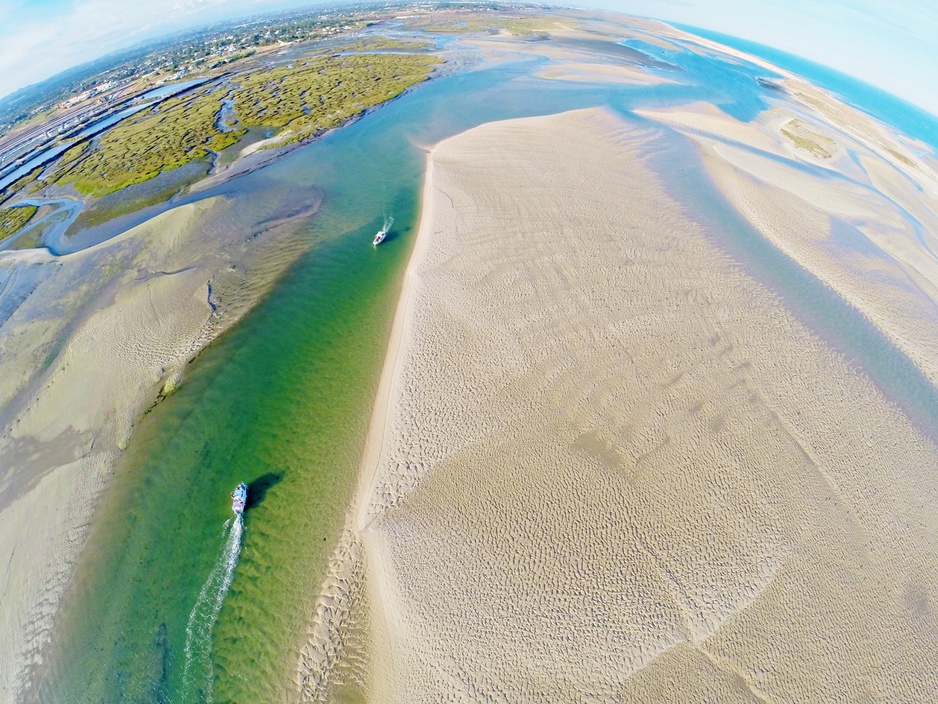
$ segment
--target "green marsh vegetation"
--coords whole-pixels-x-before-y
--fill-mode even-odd
[[[75,147],[64,154],[57,179],[57,183],[72,184],[79,193],[101,197],[131,185],[152,179],[165,170],[172,170],[236,142],[240,133],[223,133],[215,129],[214,124],[219,107],[217,96],[201,95],[195,97],[187,96],[169,100],[154,112],[147,111],[144,115],[126,120],[105,133],[98,139]]]
[[[132,214],[151,206],[166,202],[192,184],[204,177],[211,167],[211,158],[202,157],[171,171],[161,173],[151,180],[124,188],[117,192],[95,199],[82,210],[70,228],[70,232],[97,226],[122,216]]]
[[[781,133],[791,141],[798,148],[809,153],[816,158],[821,159],[830,158],[836,146],[833,140],[813,130],[810,125],[801,120],[795,119],[785,124],[781,129]]]
[[[535,36],[542,37],[545,31],[553,23],[551,19],[534,15],[526,15],[511,17],[472,13],[434,13],[430,15],[423,15],[407,18],[405,21],[408,27],[430,33],[448,34],[481,33],[497,34],[502,31],[523,37]]]
[[[440,60],[428,54],[376,54],[362,55],[332,55],[298,59],[293,65],[254,70],[233,76],[227,93],[211,87],[166,101],[157,108],[125,120],[96,139],[68,150],[59,163],[56,183],[71,185],[80,193],[97,197],[105,196],[234,145],[251,128],[269,128],[282,137],[272,146],[281,146],[308,139],[337,126],[368,109],[399,95],[407,88],[428,78]],[[232,101],[235,122],[229,127],[217,125],[222,98]],[[372,44],[363,39],[363,46],[396,47],[413,47],[412,43],[386,40]]]
[[[25,227],[35,214],[38,208],[34,206],[21,206],[19,207],[13,207],[0,210],[0,242],[15,234]]]
[[[38,176],[43,172],[43,166],[37,166],[33,170],[19,178],[2,191],[0,191],[0,206],[18,194],[25,193],[35,193],[43,188],[44,183],[38,180]]]
[[[433,42],[419,38],[403,39],[380,36],[368,36],[333,48],[333,53],[337,49],[343,52],[359,52],[402,51],[411,52],[432,50],[436,47]]]
[[[335,127],[365,110],[395,97],[408,87],[426,79],[438,60],[434,57],[425,55],[375,54],[315,58],[296,68],[283,67],[267,72],[252,73],[241,79],[241,87],[233,93],[235,112],[240,123],[247,126],[266,126],[290,130],[290,136],[280,143],[295,142]]]

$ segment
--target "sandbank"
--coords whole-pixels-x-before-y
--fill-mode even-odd
[[[707,169],[729,202],[769,241],[822,280],[870,320],[924,372],[934,384],[938,384],[938,342],[933,323],[938,307],[938,200],[935,187],[938,176],[926,162],[903,162],[896,157],[903,148],[897,137],[852,108],[843,105],[793,112],[791,107],[773,109],[751,123],[742,123],[710,106],[692,105],[670,110],[639,110],[638,114],[674,128],[695,142]],[[824,144],[831,157],[821,158],[793,145],[790,129]]]
[[[180,383],[183,368],[200,350],[246,312],[302,250],[303,244],[294,238],[289,223],[261,223],[246,231],[226,225],[232,203],[217,197],[178,207],[105,242],[58,258],[41,249],[0,253],[0,351],[4,372],[0,380],[0,631],[4,634],[0,658],[0,702],[20,700],[50,638],[57,606],[87,533],[97,499],[130,438],[136,421],[150,406]]]
[[[585,62],[565,62],[557,66],[549,67],[538,74],[541,78],[578,82],[589,82],[634,85],[655,85],[673,82],[662,77],[651,74],[639,68],[625,65],[605,64]]]
[[[864,692],[877,701],[918,701],[938,689],[938,593],[938,530],[933,519],[938,451],[874,386],[714,244],[709,234],[661,184],[644,156],[661,134],[596,109],[485,125],[440,143],[431,150],[418,240],[406,277],[362,466],[359,492],[320,599],[299,673],[305,699],[325,702],[338,687],[357,686],[370,701],[837,701]],[[771,220],[794,228],[792,213],[779,208]]]

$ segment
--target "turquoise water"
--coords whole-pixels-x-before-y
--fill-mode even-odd
[[[729,62],[710,54],[704,55],[680,48],[668,49],[636,39],[627,39],[622,43],[647,55],[657,61],[678,67],[683,72],[680,76],[658,69],[653,71],[667,78],[676,79],[709,93],[708,101],[739,121],[748,122],[770,106],[766,99],[768,92],[756,79],[763,78],[778,78],[779,75],[750,63],[739,61]]]
[[[748,69],[691,66],[686,57],[671,57],[685,69],[687,85],[645,87],[565,84],[532,77],[547,61],[525,61],[440,78],[267,167],[209,192],[231,195],[237,205],[217,227],[249,228],[291,203],[325,194],[319,211],[296,226],[309,247],[267,299],[191,364],[182,388],[142,420],[100,510],[64,603],[47,666],[36,673],[38,700],[48,702],[270,702],[288,699],[309,611],[351,495],[402,276],[417,223],[424,159],[421,147],[487,121],[605,105],[628,117],[634,107],[660,107],[692,100],[722,101],[749,115],[763,91]],[[717,229],[731,222],[733,254],[767,276],[771,286],[796,303],[796,310],[820,325],[836,327],[845,310],[832,299],[815,300],[799,267],[778,258],[778,253],[713,196],[702,170],[691,165],[684,139],[663,129],[656,166],[683,198]],[[863,349],[849,353],[862,367],[908,363],[886,343],[865,356]],[[229,493],[239,481],[249,482],[250,501],[242,525],[231,520]],[[396,220],[387,242],[376,250],[369,242],[387,213]],[[879,344],[834,331],[833,338],[846,349]],[[901,397],[907,379],[882,378]],[[864,320],[847,318],[846,332]]]
[[[837,94],[846,102],[908,135],[924,142],[934,150],[938,150],[938,117],[887,92],[846,74],[780,50],[736,37],[694,27],[675,24],[676,27],[767,60],[782,68],[805,78],[819,86]]]

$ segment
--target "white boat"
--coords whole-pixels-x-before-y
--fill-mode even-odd
[[[235,513],[239,515],[243,514],[245,508],[247,497],[247,485],[242,482],[237,487],[235,491],[231,494],[232,500],[233,498],[232,508]]]
[[[393,222],[393,217],[387,217],[381,230],[378,231],[373,240],[373,245],[376,246],[380,244],[385,240]]]

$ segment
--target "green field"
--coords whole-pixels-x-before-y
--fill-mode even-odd
[[[430,51],[436,48],[434,43],[426,40],[417,38],[403,39],[380,36],[365,36],[367,37],[355,38],[349,42],[338,46],[324,49],[323,53],[335,54],[337,49],[344,53],[368,51],[366,52],[403,51],[407,52]]]
[[[788,122],[781,129],[781,133],[791,141],[798,148],[809,153],[816,158],[823,159],[831,158],[835,144],[831,139],[817,133],[806,122],[796,119]],[[792,127],[791,131],[785,127]]]
[[[422,15],[404,19],[407,26],[423,32],[445,34],[487,33],[492,34],[504,32],[521,37],[539,37],[556,22],[550,18],[534,15],[511,17],[494,16],[489,14],[445,13],[435,13],[431,15]]]

